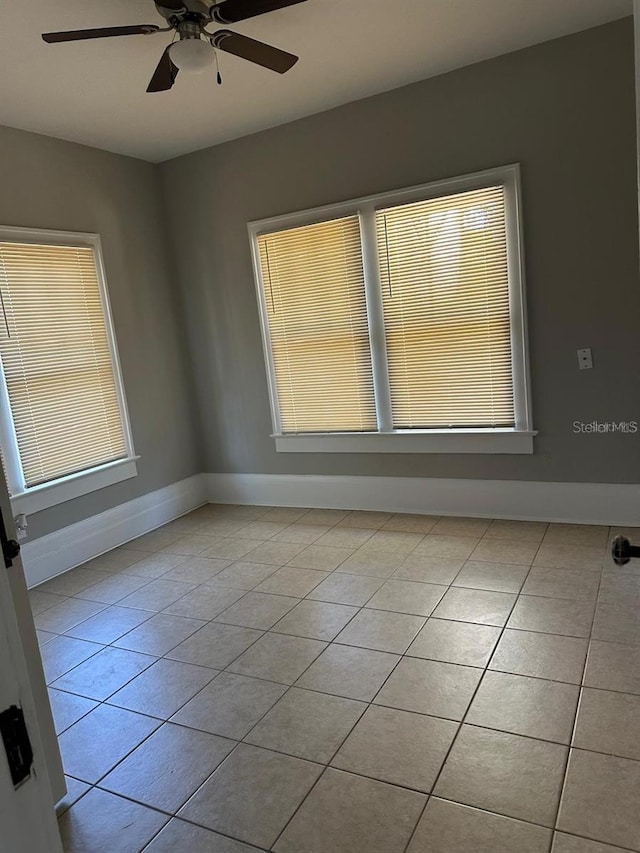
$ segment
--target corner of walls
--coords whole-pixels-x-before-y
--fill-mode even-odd
[[[161,227],[164,235],[163,242],[165,250],[169,275],[172,285],[172,297],[177,327],[185,362],[184,372],[186,393],[191,402],[191,424],[194,441],[194,454],[199,464],[198,470],[202,471],[205,467],[205,439],[204,422],[200,411],[198,389],[194,367],[196,357],[189,332],[189,322],[180,278],[181,264],[180,246],[170,225],[171,202],[168,197],[161,163],[153,164],[159,205],[163,212]]]
[[[204,389],[198,377],[202,366],[202,353],[198,351],[198,343],[202,329],[198,322],[199,312],[193,313],[193,299],[189,299],[189,287],[185,279],[184,246],[180,238],[180,229],[175,226],[175,215],[167,184],[167,163],[157,163],[155,166],[159,197],[164,213],[164,227],[169,266],[173,283],[176,312],[184,344],[184,350],[189,370],[188,385],[193,414],[193,428],[201,471],[207,470],[207,435],[210,430],[205,413],[206,408],[203,397]]]
[[[207,502],[208,498],[208,484],[205,475],[199,474],[121,504],[26,543],[22,547],[22,558],[27,584],[30,588],[157,528]]]

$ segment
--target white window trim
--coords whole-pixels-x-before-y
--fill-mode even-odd
[[[140,458],[135,453],[109,299],[100,236],[97,234],[0,226],[0,242],[19,242],[36,244],[87,247],[93,249],[108,343],[113,366],[116,389],[126,448],[126,456],[121,459],[87,469],[32,487],[26,487],[10,405],[8,392],[3,369],[0,360],[0,443],[2,447],[7,481],[11,495],[13,512],[31,514],[133,477],[137,475],[136,460]]]
[[[490,429],[456,430],[404,430],[364,433],[315,433],[274,435],[277,452],[303,453],[308,452],[349,453],[456,453],[528,454],[533,453],[533,438],[537,432],[508,429]]]
[[[114,484],[137,476],[136,460],[141,457],[135,456],[119,460],[59,478],[53,481],[32,487],[11,497],[11,505],[15,513],[32,514]]]
[[[350,453],[359,452],[408,453],[533,453],[533,438],[537,433],[533,428],[530,390],[520,168],[518,163],[462,176],[256,221],[248,224],[273,427],[273,436],[277,452]],[[374,214],[377,208],[478,189],[497,184],[503,185],[505,193],[515,426],[509,429],[392,430],[389,384],[384,381],[387,370],[382,314],[376,246]],[[276,379],[269,332],[267,308],[257,238],[266,233],[320,222],[348,215],[359,215],[363,240],[363,260],[378,426],[378,432],[282,434],[279,412]]]

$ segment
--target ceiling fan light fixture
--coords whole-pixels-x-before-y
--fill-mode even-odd
[[[170,46],[169,52],[171,60],[177,68],[186,72],[201,73],[207,70],[214,64],[215,58],[214,50],[210,43],[205,41],[200,38],[184,38]]]

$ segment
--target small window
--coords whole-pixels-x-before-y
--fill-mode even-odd
[[[2,456],[14,508],[30,513],[136,474],[135,465],[97,236],[0,229],[0,294],[2,298],[0,325],[1,393],[4,398],[1,432]]]
[[[528,384],[518,167],[514,166],[278,218],[250,225],[277,449],[289,451],[476,452],[533,452]]]

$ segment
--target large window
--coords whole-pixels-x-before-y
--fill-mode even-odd
[[[2,370],[0,385],[0,441],[5,472],[15,511],[32,512],[135,475],[135,464],[106,291],[97,236],[0,229],[0,355]]]
[[[532,430],[528,390],[518,166],[514,166],[250,224],[277,449],[286,451],[479,452],[532,452]]]

